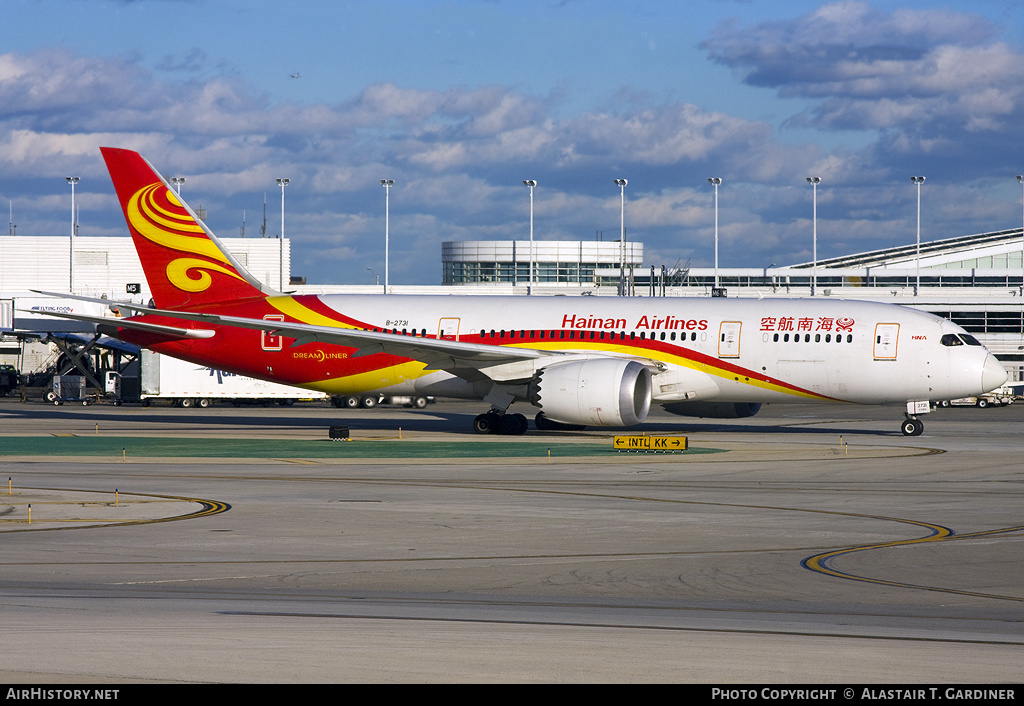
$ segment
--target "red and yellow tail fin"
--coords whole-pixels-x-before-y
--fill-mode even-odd
[[[266,297],[274,292],[254,278],[233,258],[216,237],[174,193],[168,184],[142,156],[133,151],[103,147],[101,151],[105,160],[154,299],[156,307],[166,309],[182,309],[199,307],[210,303]]]

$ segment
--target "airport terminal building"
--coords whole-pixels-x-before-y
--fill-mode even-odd
[[[524,285],[530,283],[530,264],[532,258],[534,275],[533,282],[544,287],[591,287],[608,279],[617,280],[624,261],[627,272],[641,271],[643,267],[643,243],[627,242],[623,247],[619,242],[593,241],[470,241],[449,241],[442,243],[442,284],[447,285],[487,285],[491,284]]]

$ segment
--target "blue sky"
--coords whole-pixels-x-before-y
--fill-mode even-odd
[[[908,177],[923,174],[922,237],[927,240],[1020,226],[1022,192],[1013,175],[1024,172],[1020,134],[1024,119],[1024,4],[1017,2],[720,2],[484,1],[266,2],[262,0],[4,0],[0,44],[0,205],[12,207],[19,235],[65,235],[70,228],[68,174],[76,174],[82,236],[127,233],[97,146],[137,148],[166,176],[185,175],[184,199],[207,210],[209,227],[222,236],[237,236],[258,237],[266,197],[269,235],[279,233],[280,193],[275,177],[288,177],[286,230],[293,243],[293,271],[314,283],[368,283],[383,270],[384,196],[380,178],[395,179],[391,195],[391,282],[439,284],[442,240],[527,238],[530,197],[521,180],[536,179],[535,230],[538,239],[617,239],[619,223],[618,177],[628,178],[626,218],[630,239],[645,242],[647,265],[712,264],[714,214],[708,176],[720,176],[721,265],[759,267],[811,259],[811,192],[804,177],[818,175],[818,257],[914,242],[917,192]]]

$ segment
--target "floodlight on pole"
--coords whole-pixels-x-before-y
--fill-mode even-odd
[[[75,197],[75,186],[81,179],[77,176],[67,176],[66,181],[71,187],[71,229],[69,245],[69,291],[74,292],[74,241],[77,229],[76,224]]]
[[[718,187],[722,184],[722,179],[718,177],[707,178],[707,181],[714,186],[714,211],[715,215],[714,236],[714,266],[715,270],[714,281],[714,289],[719,289],[719,260],[718,251],[719,229],[718,206]]]
[[[807,177],[806,181],[813,186],[813,223],[812,230],[813,234],[812,239],[812,267],[811,288],[810,292],[812,297],[816,294],[816,268],[817,264],[816,245],[816,189],[821,180],[820,177]]]
[[[186,181],[186,177],[172,177],[171,182],[175,185],[177,196],[181,197],[180,196],[181,188],[182,184]]]
[[[534,280],[534,263],[535,259],[534,240],[534,189],[537,185],[537,180],[523,180],[523,184],[530,189],[530,251],[529,274],[529,280],[527,290],[528,295],[532,294],[532,287]],[[513,261],[513,284],[516,279],[517,264]]]
[[[626,239],[624,221],[624,190],[628,183],[627,179],[615,179],[614,183],[620,187],[620,273],[619,296],[626,296],[628,291],[627,287],[625,274],[626,266],[626,249],[625,245]]]
[[[917,185],[917,224],[916,247],[916,261],[915,296],[919,295],[920,281],[920,249],[921,197],[921,187],[927,177],[923,176],[912,176],[910,180]]]
[[[1024,205],[1022,205],[1022,278],[1020,294],[1024,298]],[[1024,192],[1024,175],[1017,175],[1016,178],[1022,186],[1022,192]],[[1024,204],[1024,194],[1022,194],[1022,204]]]
[[[279,244],[279,291],[284,291],[284,250],[285,228],[285,188],[290,182],[290,178],[277,178],[276,181],[281,188],[281,232]]]
[[[389,195],[390,189],[394,184],[394,180],[386,179],[381,179],[380,184],[385,188],[386,194],[385,240],[385,276],[384,293],[389,294]]]

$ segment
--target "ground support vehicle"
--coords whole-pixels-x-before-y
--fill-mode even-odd
[[[215,401],[227,401],[239,406],[243,404],[259,404],[266,406],[273,404],[289,405],[299,400],[323,400],[327,397],[325,393],[264,381],[215,369],[166,356],[144,349],[141,353],[140,378],[121,377],[121,401],[140,401],[145,405],[157,400],[165,400],[176,406],[206,408]]]
[[[20,376],[17,368],[11,365],[4,364],[0,366],[0,397],[4,396],[19,386],[20,382]]]
[[[433,403],[435,398],[424,396],[391,396],[370,393],[370,394],[336,395],[331,397],[331,402],[335,407],[352,409],[361,408],[372,408],[382,404],[398,405],[418,409],[426,408],[428,404]]]

